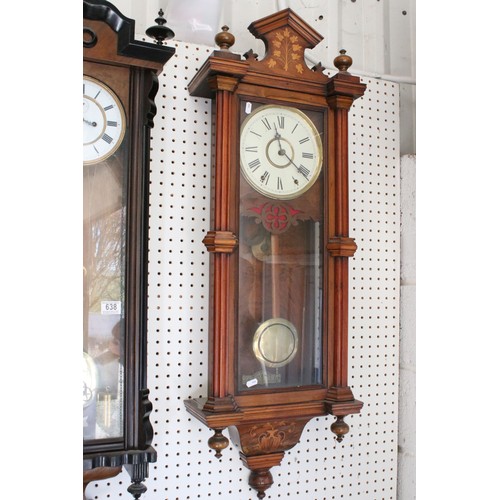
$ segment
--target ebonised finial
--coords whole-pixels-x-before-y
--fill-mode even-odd
[[[169,28],[165,26],[166,20],[164,17],[164,13],[161,8],[158,13],[159,18],[158,16],[155,20],[156,24],[152,26],[146,30],[146,34],[150,37],[155,39],[158,45],[163,45],[163,40],[168,40],[174,37],[175,33]]]

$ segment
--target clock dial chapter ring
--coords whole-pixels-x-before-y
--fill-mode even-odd
[[[286,139],[276,137],[269,141],[266,148],[266,159],[268,160],[269,164],[276,168],[285,168],[291,165],[293,161],[294,156],[294,152],[293,147]]]

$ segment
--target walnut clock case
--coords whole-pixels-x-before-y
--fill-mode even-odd
[[[250,33],[265,43],[266,53],[261,61],[251,50],[242,57],[229,51],[234,39],[225,26],[215,39],[221,50],[214,51],[187,86],[191,95],[213,99],[214,159],[212,170],[211,227],[203,241],[210,255],[210,311],[208,399],[184,401],[187,411],[215,432],[208,442],[218,458],[230,442],[221,432],[227,428],[244,464],[251,470],[249,483],[262,499],[273,482],[270,468],[280,464],[285,452],[296,445],[307,422],[316,417],[330,414],[337,417],[331,427],[339,442],[350,429],[343,418],[360,411],[363,403],[356,400],[348,384],[348,262],[357,248],[349,234],[348,135],[348,112],[354,100],[364,95],[365,85],[347,71],[353,60],[342,51],[334,63],[339,72],[329,79],[320,64],[310,69],[304,59],[304,50],[314,48],[323,38],[289,8],[249,24]]]
[[[147,321],[147,246],[150,131],[156,111],[154,99],[158,89],[158,75],[175,52],[173,48],[162,45],[162,41],[173,36],[160,12],[156,22],[148,31],[156,40],[156,44],[134,40],[135,22],[122,15],[109,1],[83,0],[83,308],[83,477],[84,489],[90,481],[112,477],[124,466],[133,480],[127,491],[138,499],[147,488],[143,483],[148,474],[148,463],[156,461],[156,453],[152,446],[153,430],[148,417],[153,409],[148,397],[146,370]]]

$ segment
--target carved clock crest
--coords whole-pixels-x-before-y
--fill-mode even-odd
[[[229,442],[223,431],[227,428],[244,464],[251,470],[249,483],[262,499],[273,481],[270,469],[280,464],[285,452],[296,445],[306,424],[315,416],[335,415],[332,430],[340,442],[349,429],[343,418],[361,410],[362,403],[356,400],[348,384],[348,259],[353,256],[357,245],[349,235],[348,184],[348,112],[354,100],[364,95],[365,85],[347,71],[353,60],[342,51],[334,62],[339,72],[329,79],[320,63],[310,69],[304,57],[305,50],[314,48],[323,37],[289,8],[251,23],[248,30],[265,44],[266,52],[262,60],[251,50],[242,57],[229,51],[234,39],[226,26],[216,39],[220,49],[213,52],[187,87],[191,95],[213,99],[214,128],[211,226],[203,241],[211,257],[209,383],[207,400],[185,400],[187,410],[215,433],[208,441],[218,458]]]

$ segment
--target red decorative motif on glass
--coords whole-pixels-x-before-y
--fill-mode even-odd
[[[274,234],[284,233],[291,225],[297,225],[297,215],[301,213],[301,211],[295,209],[289,205],[281,203],[280,204],[266,203],[258,207],[253,207],[249,209],[257,215],[257,221],[262,223],[263,227],[268,231]]]

